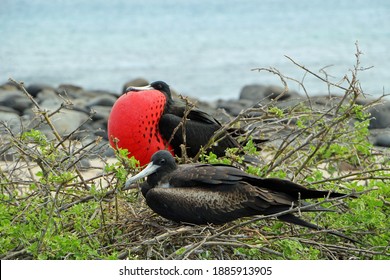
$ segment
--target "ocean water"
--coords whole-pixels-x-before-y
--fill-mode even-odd
[[[284,75],[303,82],[310,95],[326,93],[327,86],[292,63],[286,55],[318,74],[324,66],[332,82],[337,82],[355,66],[356,41],[361,52],[361,67],[370,69],[361,71],[358,77],[365,92],[374,96],[390,92],[390,1],[382,0],[329,0],[325,1],[311,0],[289,1],[279,0],[218,0],[210,1],[188,0],[109,0],[0,0],[0,83],[6,82],[9,77],[28,83],[44,83],[56,86],[62,83],[70,83],[89,89],[100,89],[119,92],[126,81],[141,76],[151,81],[164,80],[181,93],[207,100],[237,98],[243,85],[258,83],[282,85],[279,78],[267,72],[250,71],[258,67],[273,67]],[[302,93],[302,88],[294,81],[288,80],[289,87]]]

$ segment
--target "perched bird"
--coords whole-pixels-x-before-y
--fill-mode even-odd
[[[344,196],[344,194],[325,191],[311,190],[290,181],[273,178],[262,178],[248,174],[233,166],[217,164],[191,164],[177,165],[172,155],[168,151],[162,150],[157,152],[152,156],[151,161],[143,171],[127,180],[126,187],[138,180],[147,176],[147,181],[141,184],[141,191],[146,200],[147,205],[155,212],[167,219],[178,222],[184,222],[194,224],[205,224],[209,223],[220,224],[244,217],[256,215],[267,215],[279,213],[295,207],[310,205],[300,200],[313,198],[336,197]],[[287,213],[277,217],[279,220],[318,230],[323,228],[303,220],[291,213]],[[325,208],[313,207],[305,207],[300,211],[331,211]],[[354,240],[336,231],[330,231],[329,233],[354,241]]]
[[[191,109],[186,116],[185,125],[185,138],[182,127],[177,127],[184,124],[183,120],[187,109],[185,105],[173,100],[169,86],[164,82],[160,81],[156,81],[145,87],[129,87],[126,92],[117,100],[112,109],[108,121],[108,134],[111,145],[115,148],[123,148],[129,150],[129,156],[133,156],[140,161],[141,166],[147,164],[154,153],[159,150],[169,150],[173,154],[180,156],[182,155],[181,145],[185,142],[187,156],[192,157],[196,156],[200,149],[207,144],[214,135],[215,132],[221,128],[221,124],[214,118],[208,114],[196,108]],[[210,149],[218,156],[224,156],[226,148],[239,147],[239,145],[235,139],[225,132],[218,139],[214,139],[215,144]]]

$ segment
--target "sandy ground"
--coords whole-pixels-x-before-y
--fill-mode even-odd
[[[34,181],[38,181],[40,178],[39,173],[41,172],[41,168],[37,164],[33,162],[24,162],[6,161],[2,160],[4,161],[0,161],[0,171],[1,181],[6,182],[14,182],[18,184],[19,188],[22,192],[26,190]],[[105,174],[104,169],[105,165],[115,163],[117,160],[114,158],[110,158],[105,161],[97,158],[90,160],[90,167],[86,168],[79,168],[80,172],[84,180],[91,184],[94,182],[96,186],[107,187],[109,178],[105,179],[105,177],[101,175]]]

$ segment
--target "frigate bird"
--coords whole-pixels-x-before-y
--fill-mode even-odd
[[[187,156],[192,157],[196,156],[200,149],[209,143],[210,140],[214,140],[210,150],[218,156],[224,156],[226,148],[239,147],[238,142],[226,132],[222,132],[220,136],[213,139],[215,132],[221,128],[221,124],[214,118],[208,114],[196,108],[192,108],[189,112],[185,104],[172,99],[170,87],[164,81],[156,81],[145,87],[129,87],[125,93],[116,102],[112,108],[108,121],[108,134],[111,145],[115,148],[121,148],[129,150],[129,156],[133,156],[140,161],[141,166],[146,165],[149,161],[151,157],[156,151],[165,149],[170,150],[172,154],[182,156],[182,144],[186,144],[186,152]],[[180,126],[184,124],[185,130]]]
[[[261,178],[247,173],[233,166],[218,164],[201,164],[203,163],[177,165],[173,156],[166,150],[157,151],[152,157],[151,161],[144,170],[125,181],[127,186],[147,176],[147,181],[141,184],[141,191],[146,200],[147,205],[155,212],[169,220],[194,224],[220,224],[229,222],[239,218],[257,215],[268,215],[280,213],[296,207],[303,206],[301,212],[314,211],[330,211],[322,207],[312,207],[302,200],[327,197],[332,198],[345,196],[346,194],[309,189],[290,181],[276,178]],[[277,216],[279,220],[322,231],[321,227],[303,220],[292,213],[285,213]],[[330,233],[354,242],[354,240],[337,231],[327,231]]]

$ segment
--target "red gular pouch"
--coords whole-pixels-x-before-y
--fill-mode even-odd
[[[164,110],[166,102],[166,96],[158,90],[146,90],[144,91],[131,91],[126,93],[119,97],[113,106],[108,121],[108,137],[111,145],[114,149],[118,148],[127,149],[129,152],[129,157],[134,156],[140,163],[140,167],[149,163],[151,157],[156,151],[168,149],[173,154],[173,150],[171,146],[166,147],[166,142],[162,137],[159,131],[159,122]]]

